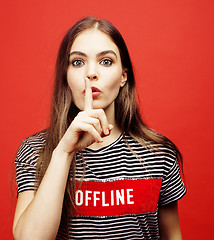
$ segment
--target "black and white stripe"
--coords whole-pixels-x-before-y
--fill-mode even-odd
[[[118,181],[124,179],[142,179],[155,178],[162,179],[162,183],[159,198],[159,206],[163,206],[179,199],[185,194],[186,190],[180,176],[180,173],[176,158],[175,152],[169,147],[165,147],[159,144],[155,144],[154,148],[159,150],[151,150],[142,146],[129,135],[125,135],[125,141],[122,134],[116,141],[108,146],[97,150],[93,150],[88,148],[84,149],[81,153],[76,153],[76,179],[81,180],[83,173],[82,153],[85,165],[84,181],[95,181],[99,182],[114,181]],[[157,212],[151,212],[134,215],[112,216],[111,217],[73,216],[69,222],[69,236],[64,232],[58,232],[57,239],[108,239],[127,240],[150,239],[159,239],[159,232],[157,216]],[[36,164],[38,157],[38,151],[43,147],[45,142],[44,133],[39,133],[23,141],[20,147],[15,163],[16,163],[18,190],[18,194],[24,191],[34,189],[35,173]],[[132,153],[126,143],[126,141],[131,148],[136,154]]]

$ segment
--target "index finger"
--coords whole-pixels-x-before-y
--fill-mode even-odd
[[[85,101],[84,110],[91,110],[93,107],[93,102],[92,91],[89,79],[86,76],[85,81]]]

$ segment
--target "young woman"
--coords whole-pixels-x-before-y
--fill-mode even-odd
[[[112,24],[105,20],[88,17],[76,23],[64,37],[59,50],[56,66],[55,87],[52,107],[51,120],[49,128],[30,137],[23,141],[16,158],[16,164],[18,188],[18,200],[14,219],[13,232],[15,239],[104,239],[182,239],[179,224],[177,202],[186,192],[184,185],[181,179],[178,165],[181,161],[181,156],[175,145],[165,137],[149,129],[141,120],[135,99],[135,85],[133,71],[127,48],[123,39],[118,31]]]

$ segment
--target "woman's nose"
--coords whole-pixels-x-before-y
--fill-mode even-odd
[[[88,75],[86,75],[88,79],[92,81],[93,80],[98,80],[98,74],[97,69],[95,63],[92,63],[88,65],[87,73],[86,74]]]
[[[98,79],[98,75],[95,73],[90,73],[92,74],[88,74],[87,77],[89,80],[97,80]]]

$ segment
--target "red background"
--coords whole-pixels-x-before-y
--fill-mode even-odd
[[[0,101],[1,105],[1,164],[0,185],[1,189],[0,220],[0,239],[12,239],[11,231],[14,207],[14,200],[11,196],[10,183],[10,169],[13,158],[21,140],[47,126],[52,85],[54,65],[59,44],[67,29],[83,16],[93,15],[110,20],[121,32],[127,43],[135,69],[143,116],[149,126],[164,134],[177,144],[184,156],[184,169],[188,193],[179,203],[180,213],[180,222],[184,240],[214,239],[213,226],[213,200],[214,194],[212,185],[213,181],[213,149],[214,123],[213,103],[214,31],[214,5],[212,0],[181,0],[177,1],[165,0],[156,0],[122,1],[110,0],[106,1],[90,0],[75,1],[69,0],[39,0],[16,0],[12,1],[1,1],[0,5],[1,41],[0,47],[1,87]]]

